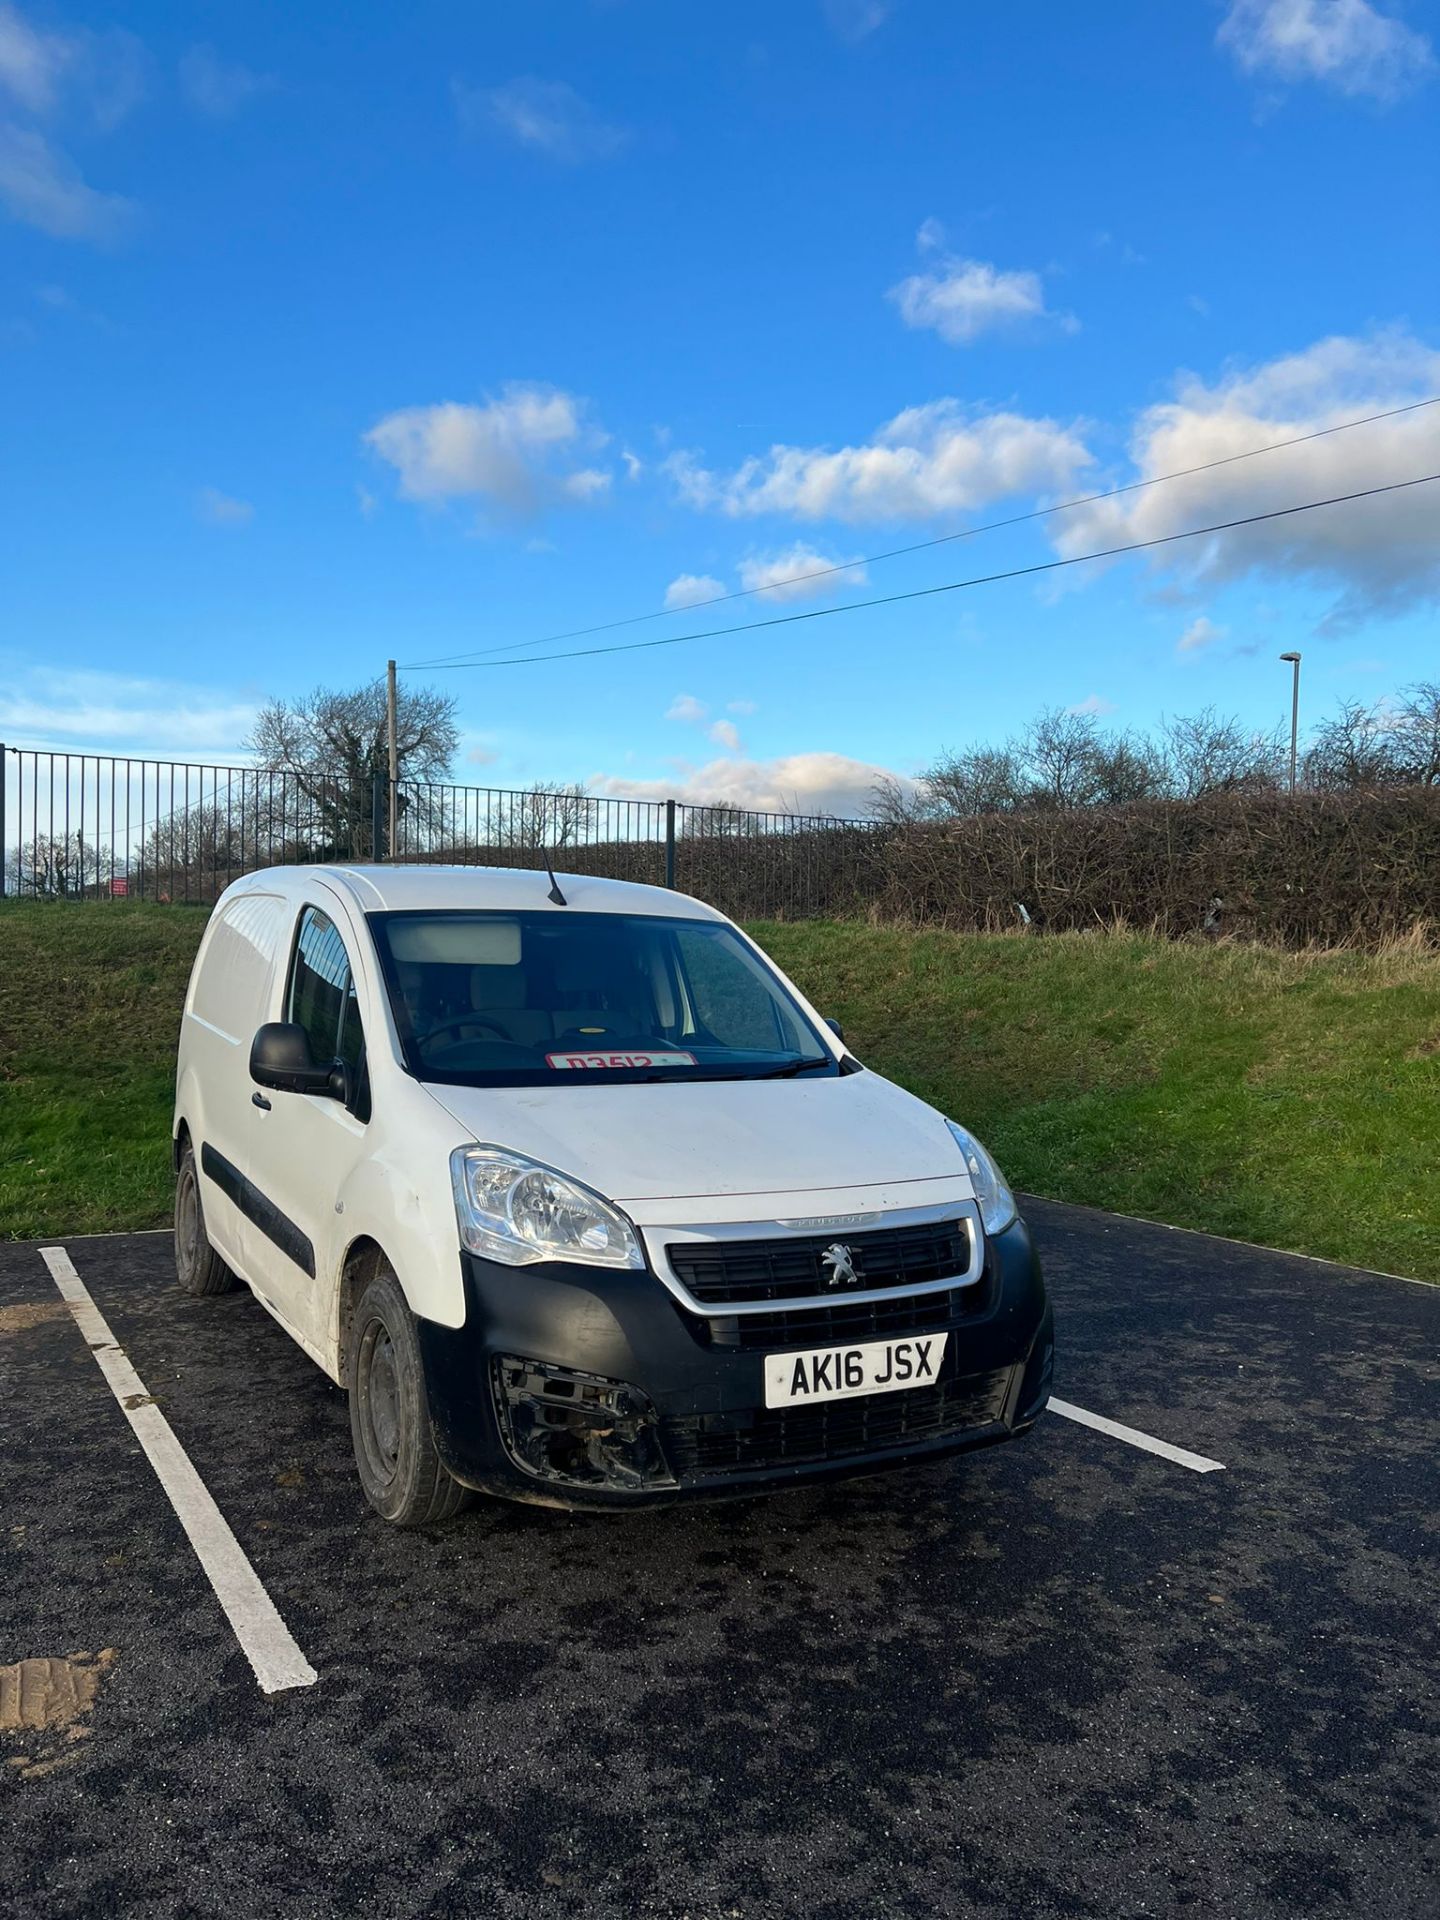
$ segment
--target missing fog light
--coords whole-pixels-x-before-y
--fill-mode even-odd
[[[492,1360],[492,1387],[502,1438],[515,1463],[537,1478],[612,1491],[642,1491],[675,1485],[658,1444],[657,1415],[647,1396],[633,1386],[547,1364],[505,1356]]]

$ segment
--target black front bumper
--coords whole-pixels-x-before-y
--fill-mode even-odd
[[[722,1320],[688,1313],[653,1274],[550,1262],[516,1269],[463,1254],[466,1323],[456,1330],[421,1320],[418,1326],[436,1443],[450,1471],[464,1484],[504,1497],[563,1507],[626,1507],[741,1495],[875,1471],[1007,1440],[1029,1428],[1048,1400],[1053,1356],[1052,1320],[1039,1263],[1020,1221],[988,1242],[983,1277],[968,1289],[882,1304],[877,1327],[839,1296],[832,1311]],[[532,1471],[519,1463],[504,1382],[519,1380],[514,1359],[626,1386],[623,1406],[644,1407],[645,1446],[663,1461],[657,1480],[627,1488]],[[904,1337],[912,1323],[919,1333],[949,1333],[937,1385],[785,1409],[764,1407],[764,1354],[854,1344],[868,1339]]]

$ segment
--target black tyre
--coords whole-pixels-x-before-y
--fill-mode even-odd
[[[194,1296],[218,1295],[230,1291],[239,1283],[211,1245],[205,1227],[197,1167],[192,1146],[187,1139],[182,1149],[177,1175],[174,1217],[174,1240],[177,1277],[182,1290]]]
[[[385,1519],[401,1527],[431,1524],[453,1517],[468,1501],[468,1490],[455,1481],[441,1461],[433,1439],[422,1361],[411,1314],[395,1275],[381,1263],[363,1289],[355,1311],[348,1347],[347,1382],[353,1447],[362,1488],[371,1506]]]

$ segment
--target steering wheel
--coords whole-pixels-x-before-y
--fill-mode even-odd
[[[512,1042],[512,1036],[502,1028],[498,1022],[475,1012],[471,1012],[450,1018],[429,1029],[423,1037],[423,1044],[427,1045],[439,1035],[453,1028],[476,1027],[484,1029],[497,1038],[508,1043]]]

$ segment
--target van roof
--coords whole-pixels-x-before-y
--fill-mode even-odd
[[[303,892],[307,881],[320,881],[350,896],[360,911],[411,910],[579,911],[722,920],[724,916],[703,902],[670,889],[565,872],[556,875],[568,906],[563,908],[548,900],[549,878],[544,870],[425,864],[369,865],[314,864],[259,869],[236,881],[227,892]]]

